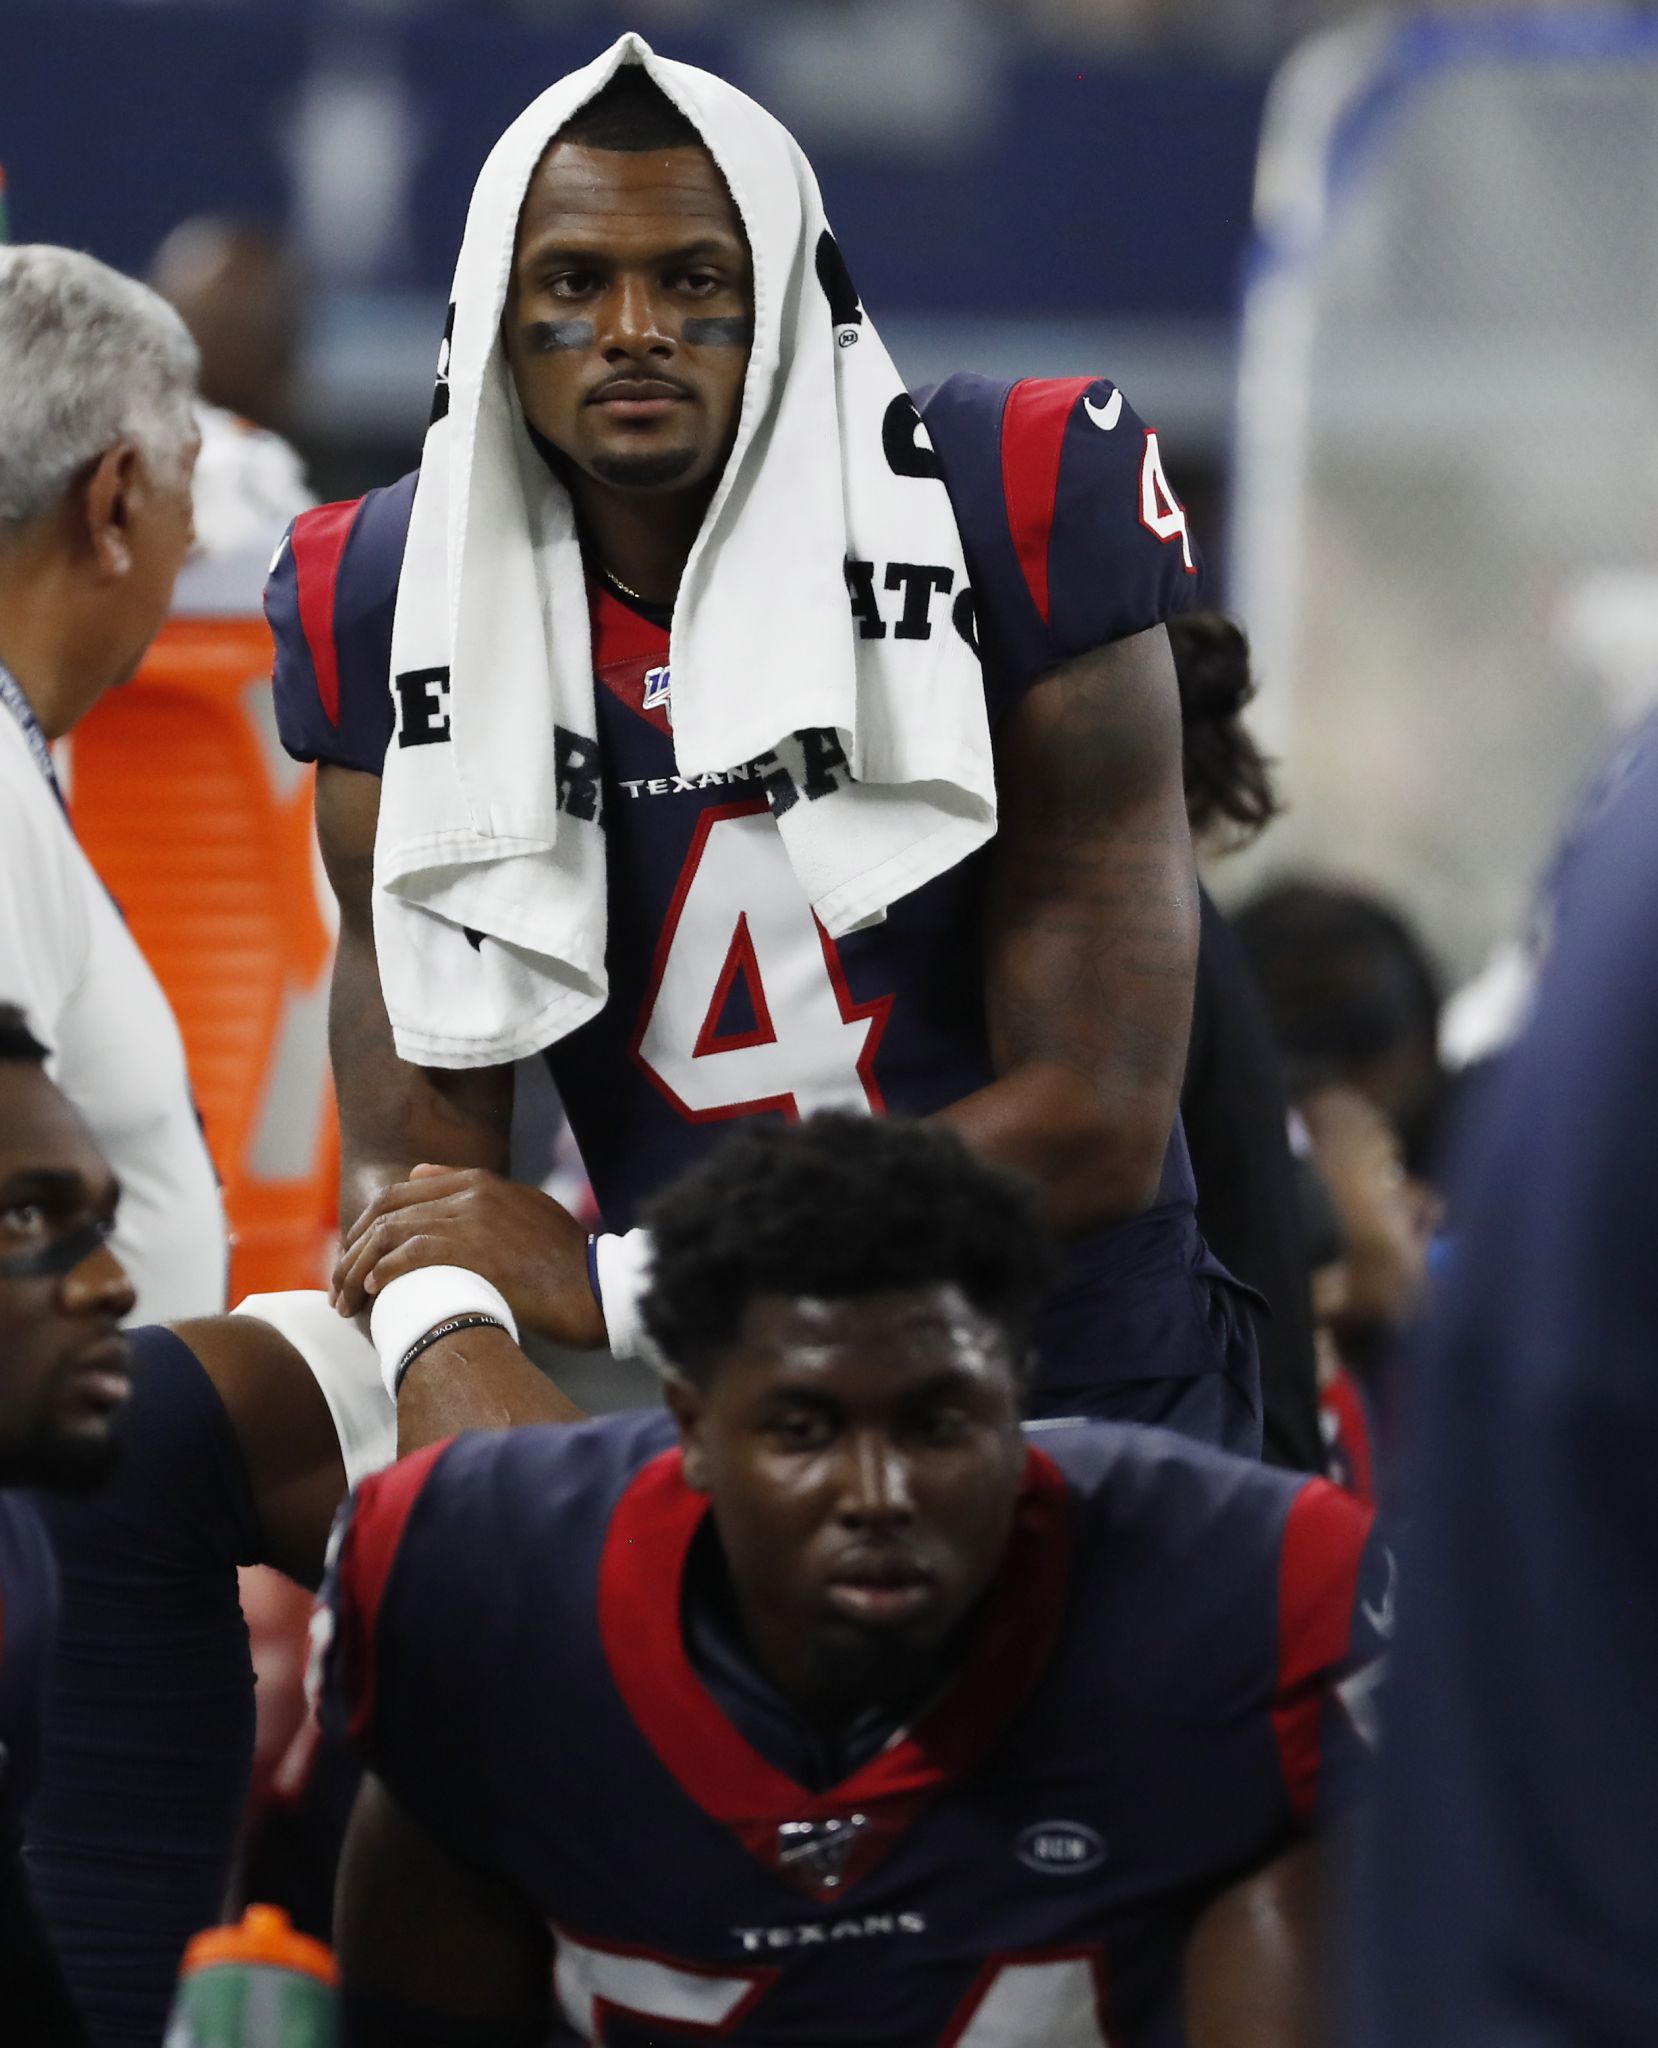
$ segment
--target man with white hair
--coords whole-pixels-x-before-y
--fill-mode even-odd
[[[50,751],[110,688],[130,678],[163,620],[192,536],[191,478],[199,440],[193,412],[197,353],[179,317],[153,292],[78,251],[28,244],[0,250],[0,992],[23,1005],[50,1049],[52,1074],[90,1126],[124,1187],[118,1249],[147,1321],[220,1307],[225,1283],[224,1226],[217,1184],[191,1100],[180,1037],[164,995],[70,829]]]

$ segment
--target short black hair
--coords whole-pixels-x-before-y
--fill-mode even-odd
[[[827,1111],[796,1124],[747,1121],[711,1155],[655,1198],[644,1217],[653,1234],[652,1273],[642,1307],[646,1329],[672,1365],[695,1380],[706,1380],[718,1352],[734,1343],[749,1301],[760,1295],[849,1299],[881,1291],[954,1284],[978,1311],[1007,1332],[1022,1371],[1028,1322],[1052,1269],[1048,1242],[1021,1183],[974,1158],[952,1133],[935,1126]]]
[[[625,64],[614,73],[604,87],[581,107],[560,130],[556,139],[576,142],[595,149],[625,153],[703,146],[702,134],[639,64]]]
[[[1198,612],[1170,618],[1167,628],[1175,664],[1182,713],[1184,786],[1189,822],[1196,836],[1225,821],[1235,829],[1228,843],[1233,850],[1249,842],[1279,813],[1280,805],[1272,783],[1269,765],[1240,716],[1255,694],[1248,638],[1234,621],[1217,612]]]
[[[1421,939],[1396,908],[1363,890],[1299,878],[1270,886],[1236,913],[1233,922],[1265,993],[1281,1045],[1289,1059],[1338,1067],[1387,1055],[1403,1044],[1435,1041],[1442,998],[1437,970]]]
[[[41,1065],[48,1058],[48,1049],[33,1036],[21,1007],[7,1002],[0,1002],[0,1061]]]

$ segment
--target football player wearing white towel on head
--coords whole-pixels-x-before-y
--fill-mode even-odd
[[[1194,600],[1198,565],[1155,438],[1107,380],[952,379],[912,401],[859,302],[797,147],[753,101],[630,38],[546,93],[499,142],[474,195],[421,475],[297,520],[268,586],[279,725],[290,753],[318,763],[318,832],[342,911],[331,1030],[345,1157],[337,1306],[373,1316],[406,1450],[464,1426],[536,1419],[545,1384],[523,1359],[484,1360],[503,1326],[558,1343],[636,1354],[648,1246],[634,1219],[655,1188],[700,1158],[731,1118],[838,1108],[939,1118],[983,1158],[1029,1177],[1064,1253],[1036,1323],[1032,1411],[1159,1422],[1255,1454],[1261,1427],[1254,1348],[1235,1285],[1203,1248],[1178,1112],[1198,932],[1175,682],[1162,621]],[[992,843],[937,866],[869,863],[876,914],[837,919],[804,844],[891,798],[959,822],[993,756]],[[504,1047],[544,1048],[607,1225],[594,1241],[549,1197],[506,1178],[512,1078]],[[927,750],[914,705],[962,742],[930,778],[889,768]],[[512,616],[467,596],[516,547]],[[852,680],[809,697],[818,714],[764,725],[837,661]],[[766,552],[773,515],[803,536],[786,560]],[[734,752],[714,761],[709,704],[717,700]],[[500,320],[466,294],[505,290]],[[862,424],[878,364],[891,387]],[[790,578],[829,564],[797,604]],[[825,433],[789,436],[804,411]]]

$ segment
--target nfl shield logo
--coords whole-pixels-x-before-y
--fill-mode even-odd
[[[644,678],[643,708],[647,710],[661,708],[671,723],[671,669],[665,665],[647,669]]]
[[[815,1889],[835,1889],[841,1884],[852,1850],[869,1825],[866,1815],[855,1813],[845,1817],[781,1824],[778,1829],[776,1850],[778,1869]]]

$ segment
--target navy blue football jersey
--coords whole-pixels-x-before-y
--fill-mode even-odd
[[[1620,2048],[1658,2041],[1658,1478],[1658,725],[1628,747],[1588,804],[1552,882],[1551,942],[1527,1028],[1500,1061],[1451,1182],[1455,1233],[1430,1320],[1407,1362],[1409,1532],[1400,1567],[1404,1610],[1366,1883],[1363,1980],[1352,2037],[1372,2048]]]
[[[689,779],[676,772],[668,630],[594,584],[591,607],[608,883],[607,1006],[546,1055],[609,1231],[627,1231],[648,1195],[702,1156],[730,1118],[841,1107],[926,1117],[994,1079],[986,1030],[980,942],[987,850],[897,902],[880,925],[832,941],[811,914],[768,808],[762,763]],[[1184,516],[1164,481],[1156,439],[1107,380],[997,382],[962,374],[923,400],[922,413],[952,498],[970,572],[992,725],[1035,681],[1075,654],[1152,627],[1191,602],[1199,574]],[[359,501],[302,514],[279,554],[265,597],[277,648],[275,700],[283,742],[292,755],[378,773],[396,735],[389,667],[394,599],[416,479],[412,475]],[[1222,1271],[1200,1243],[1185,1136],[1175,1123],[1155,1208],[1072,1245],[1034,1332],[1042,1394],[1051,1408],[1074,1390],[1215,1371],[1227,1357],[1206,1289]],[[864,624],[897,625],[907,598],[887,595],[880,565],[848,565],[851,603]]]
[[[1299,1480],[1153,1430],[1096,1423],[1044,1427],[1031,1450],[1009,1549],[945,1691],[841,1783],[808,1791],[754,1749],[689,1656],[682,1616],[686,1566],[709,1503],[686,1486],[670,1420],[658,1414],[455,1439],[366,1482],[342,1513],[319,1613],[322,1712],[425,1828],[528,1899],[554,1930],[557,2040],[638,2044],[704,2028],[744,2043],[1042,2042],[1053,2048],[1181,2048],[1180,1952],[1205,1900],[1353,1797],[1390,1593],[1391,1564],[1364,1508],[1321,1480]]]
[[[58,1577],[49,1542],[35,1511],[21,1495],[0,1489],[0,1867],[18,1850],[22,1837],[22,1817],[36,1778],[44,1704],[58,1615]]]

